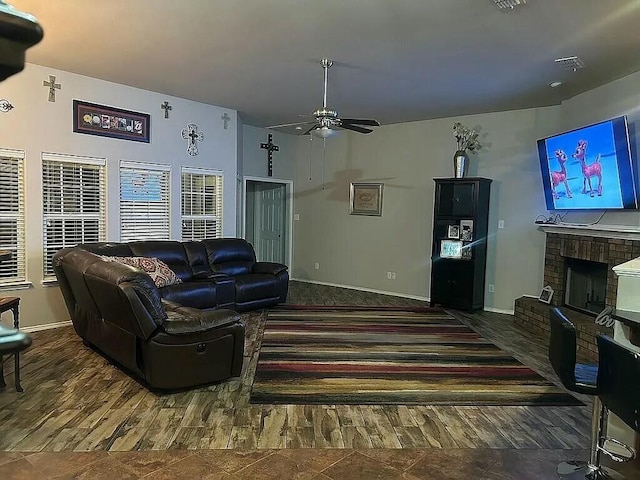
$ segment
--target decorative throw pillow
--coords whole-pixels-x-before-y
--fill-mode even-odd
[[[109,261],[113,261],[134,267],[143,271],[150,276],[158,288],[175,284],[182,283],[181,279],[169,268],[169,266],[157,258],[153,257],[134,257],[102,256],[102,258]]]

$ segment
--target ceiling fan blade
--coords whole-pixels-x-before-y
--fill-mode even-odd
[[[379,122],[377,120],[371,119],[347,119],[343,118],[342,120],[341,118],[342,123],[355,124],[371,126],[380,126]]]
[[[307,135],[311,133],[314,130],[320,127],[316,124],[302,134],[303,135]]]
[[[347,124],[342,123],[340,126],[341,128],[354,131],[360,133],[367,134],[373,132],[373,130],[355,125],[347,123]]]
[[[265,127],[267,129],[281,128],[308,124],[315,123],[315,119],[310,121],[300,122],[289,123],[285,124],[273,125]]]

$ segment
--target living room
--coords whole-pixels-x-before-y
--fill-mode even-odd
[[[533,223],[537,216],[546,213],[535,140],[550,134],[626,113],[631,127],[637,122],[640,93],[638,72],[555,106],[381,126],[370,136],[340,135],[327,141],[325,159],[317,141],[309,159],[309,140],[275,132],[274,141],[281,149],[274,156],[273,177],[295,182],[294,204],[300,220],[294,221],[292,279],[384,292],[412,298],[428,299],[434,188],[433,178],[450,177],[455,140],[450,129],[455,121],[481,126],[490,147],[471,158],[470,175],[493,179],[490,209],[486,283],[495,285],[495,293],[485,293],[485,309],[512,314],[515,299],[523,295],[538,296],[542,287],[545,234]],[[231,121],[225,131],[221,117],[225,112],[237,119],[236,112],[98,80],[28,63],[24,72],[4,82],[2,92],[17,107],[4,116],[11,119],[2,128],[2,147],[26,151],[26,245],[29,288],[15,292],[23,298],[22,321],[25,328],[69,320],[58,289],[43,285],[42,250],[42,195],[40,157],[43,152],[107,158],[107,239],[115,239],[120,232],[118,164],[122,159],[172,165],[172,191],[179,191],[181,166],[213,168],[224,172],[224,236],[236,236],[243,228],[236,223],[238,204],[236,175],[240,156],[243,175],[268,178],[266,154],[257,144],[273,132]],[[139,111],[156,111],[167,97],[174,107],[168,120],[159,112],[154,116],[152,142],[145,144],[72,133],[71,98],[86,98],[108,105],[126,105]],[[349,216],[349,182],[378,180],[385,184],[382,217]],[[187,122],[197,123],[207,136],[198,146],[200,154],[190,158],[179,132]],[[600,223],[638,226],[640,215],[632,210],[618,213],[608,211]],[[40,85],[50,74],[65,82],[54,103],[47,102],[47,90]],[[599,212],[586,215],[570,214],[564,221],[582,223],[597,220]],[[180,195],[171,195],[171,218],[180,218]],[[171,221],[171,238],[180,237],[180,222]],[[397,280],[387,280],[386,271],[397,271]],[[504,229],[497,229],[498,220],[504,220]],[[36,127],[43,133],[34,136]]]
[[[184,167],[221,171],[223,182],[223,237],[244,235],[242,177],[292,181],[294,185],[290,273],[292,280],[392,295],[412,300],[429,300],[434,178],[452,177],[455,140],[451,128],[456,121],[480,130],[483,149],[471,156],[469,176],[492,178],[486,280],[494,289],[485,291],[485,311],[513,315],[515,300],[524,295],[537,297],[543,285],[545,235],[533,221],[540,215],[547,215],[536,147],[539,138],[620,115],[627,115],[633,142],[640,117],[640,72],[633,73],[552,105],[381,125],[370,136],[344,132],[324,141],[245,124],[236,110],[77,74],[28,62],[24,71],[1,83],[0,96],[14,106],[10,111],[0,114],[0,148],[23,156],[25,168],[25,279],[3,289],[3,296],[20,296],[21,326],[31,330],[68,325],[69,315],[56,283],[44,272],[42,163],[43,153],[103,160],[106,167],[106,239],[117,241],[121,236],[120,171],[121,161],[170,167],[170,238],[181,238],[180,170]],[[73,132],[73,103],[75,99],[151,114],[150,143],[135,142]],[[385,184],[381,216],[349,215],[349,185],[353,182],[379,182]],[[599,223],[640,227],[640,213],[632,211],[616,213],[606,212]],[[196,124],[203,135],[197,142],[198,155],[188,154],[189,140],[181,134],[188,124]],[[267,175],[267,154],[259,145],[271,134],[280,151],[273,153],[273,177]],[[571,213],[563,219],[569,223],[590,223],[599,219],[601,211],[582,214]],[[59,84],[52,102],[45,81]],[[172,105],[167,117],[161,107],[165,101]],[[321,73],[318,66],[310,65],[310,72]],[[387,271],[396,273],[393,279],[388,278]]]

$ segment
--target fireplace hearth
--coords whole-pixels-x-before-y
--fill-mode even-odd
[[[640,257],[640,232],[632,235],[625,231],[613,231],[609,233],[600,228],[597,232],[554,226],[545,228],[546,238],[543,285],[549,285],[555,291],[550,306],[530,297],[521,297],[515,300],[515,323],[528,330],[541,335],[548,340],[550,329],[549,325],[550,307],[561,307],[565,313],[576,326],[578,334],[578,353],[584,358],[593,359],[597,358],[596,333],[612,334],[612,328],[594,324],[595,317],[605,306],[616,307],[616,302],[618,279],[611,268],[634,258]]]

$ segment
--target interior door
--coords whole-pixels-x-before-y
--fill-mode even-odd
[[[286,186],[282,184],[265,182],[260,182],[255,185],[254,203],[255,209],[253,235],[254,235],[253,243],[258,261],[266,261],[286,264],[285,242],[286,228],[285,218],[286,214]]]

